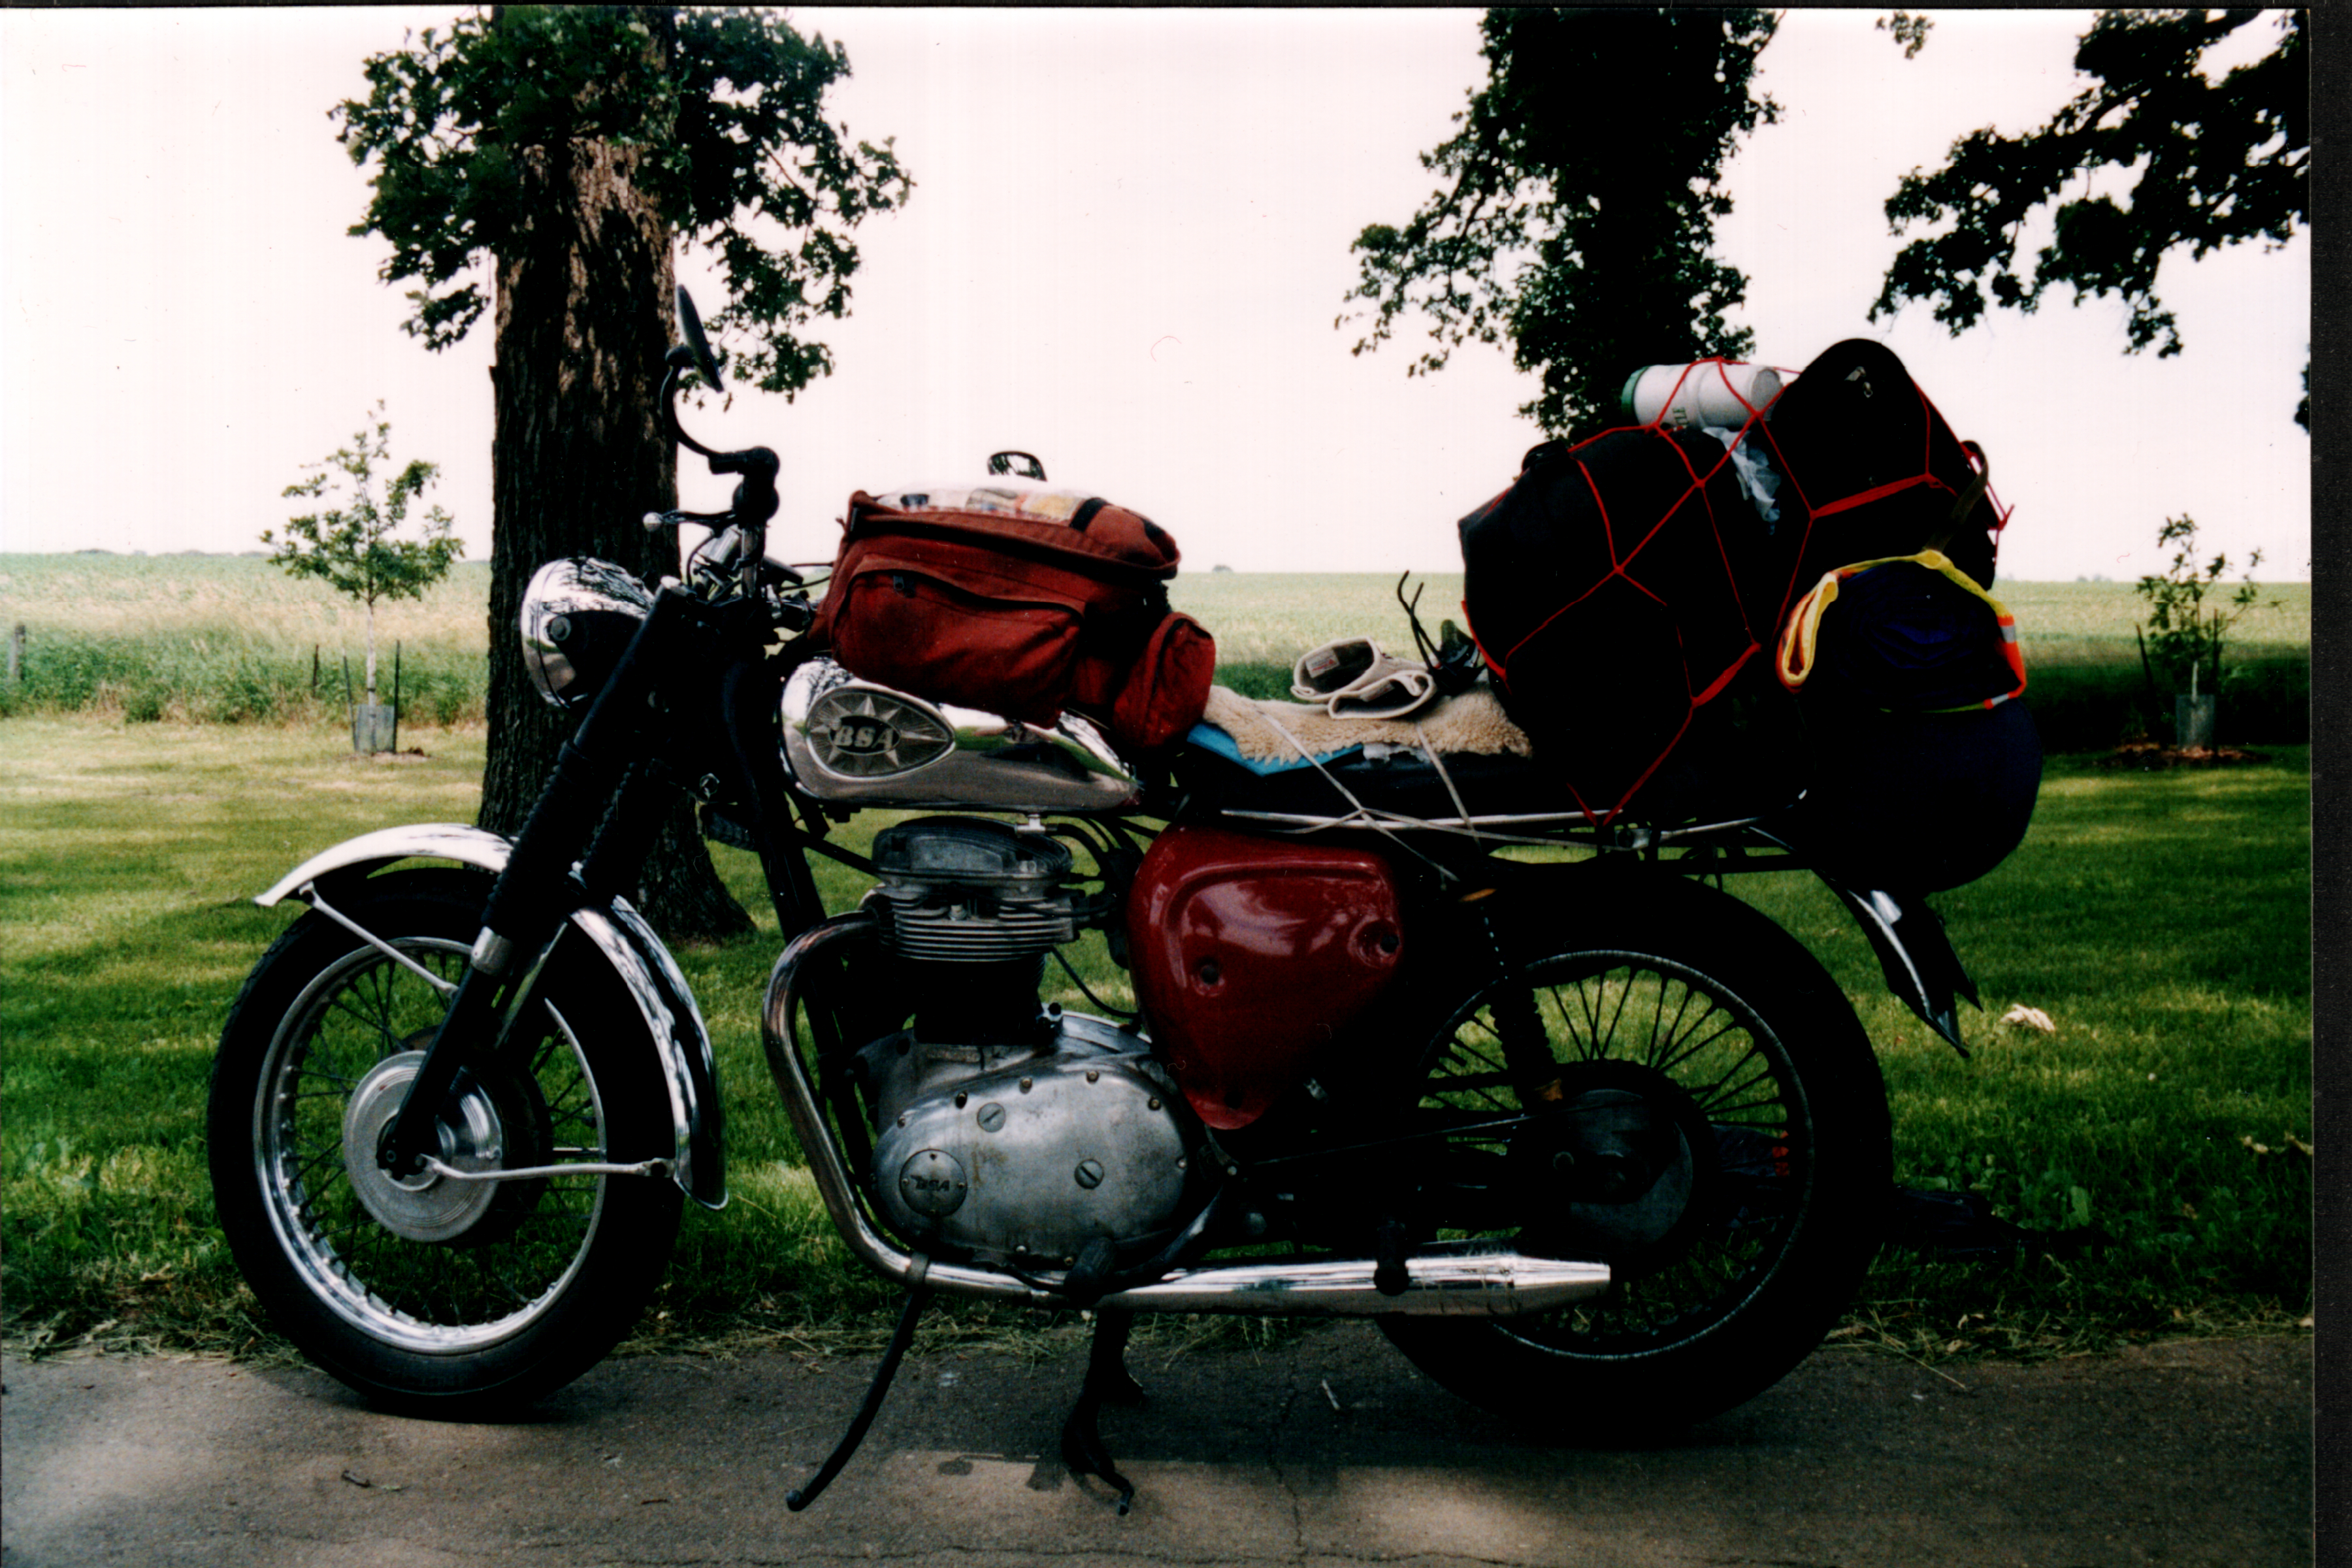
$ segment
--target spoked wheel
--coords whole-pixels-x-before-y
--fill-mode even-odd
[[[1607,1294],[1549,1313],[1495,1321],[1390,1318],[1382,1325],[1414,1363],[1456,1394],[1499,1411],[1543,1413],[1552,1424],[1600,1442],[1666,1431],[1741,1403],[1778,1379],[1817,1344],[1848,1302],[1874,1250],[1891,1179],[1887,1110],[1876,1061],[1850,1005],[1817,962],[1780,929],[1728,896],[1663,878],[1595,878],[1573,912],[1528,915],[1507,936],[1517,956],[1511,973],[1443,1011],[1423,1054],[1415,1118],[1423,1133],[1454,1127],[1424,1199],[1427,1228],[1507,1237],[1526,1251],[1607,1261],[1615,1279]]]
[[[225,1028],[209,1107],[210,1157],[216,1200],[234,1256],[276,1325],[322,1368],[383,1404],[435,1414],[475,1415],[530,1402],[593,1365],[627,1331],[659,1278],[676,1233],[681,1194],[664,1176],[552,1175],[497,1182],[430,1173],[396,1180],[376,1159],[467,960],[485,883],[456,873],[423,872],[380,878],[337,908],[395,949],[396,959],[317,912],[291,926],[249,977]],[[463,1074],[440,1124],[439,1160],[460,1173],[579,1163],[630,1163],[671,1153],[667,1092],[628,998],[607,966],[559,950],[541,984],[541,1001],[512,1033],[504,1054]]]

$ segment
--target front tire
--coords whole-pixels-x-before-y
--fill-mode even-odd
[[[1519,1075],[1505,1069],[1500,1033],[1532,1003],[1565,1095],[1594,1106],[1643,1097],[1679,1144],[1648,1194],[1636,1203],[1543,1200],[1553,1179],[1542,1108],[1517,1133],[1467,1132],[1447,1137],[1446,1170],[1484,1172],[1517,1204],[1515,1242],[1526,1249],[1607,1260],[1618,1277],[1605,1295],[1551,1313],[1491,1321],[1394,1317],[1381,1326],[1414,1364],[1450,1391],[1496,1412],[1534,1416],[1584,1441],[1645,1440],[1740,1404],[1779,1379],[1815,1347],[1852,1299],[1876,1246],[1892,1183],[1889,1120],[1881,1076],[1865,1034],[1831,975],[1787,932],[1733,898],[1660,874],[1594,870],[1556,883],[1569,899],[1503,915],[1506,942],[1517,956],[1507,975],[1438,1008],[1421,1062],[1416,1115],[1423,1127],[1488,1125],[1520,1113]],[[1457,1173],[1454,1188],[1432,1194],[1442,1227],[1451,1202],[1455,1233],[1494,1226]]]
[[[209,1157],[216,1203],[232,1254],[274,1325],[320,1366],[380,1405],[413,1413],[472,1418],[519,1408],[570,1381],[603,1357],[629,1329],[659,1280],[676,1235],[681,1194],[667,1177],[588,1175],[472,1183],[433,1177],[396,1184],[375,1164],[374,1151],[465,968],[488,883],[463,872],[422,871],[378,877],[335,907],[401,953],[397,962],[321,913],[305,914],[272,947],[246,982],[225,1027],[208,1104]],[[667,1089],[618,976],[568,936],[544,971],[538,1002],[499,1060],[468,1070],[444,1128],[443,1158],[457,1169],[520,1168],[569,1163],[633,1163],[672,1153]]]

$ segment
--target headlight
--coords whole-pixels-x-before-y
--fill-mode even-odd
[[[651,613],[653,595],[635,576],[618,565],[593,558],[572,557],[547,563],[533,574],[523,595],[520,627],[524,660],[535,688],[554,706],[564,709],[584,707],[605,684],[639,626]]]

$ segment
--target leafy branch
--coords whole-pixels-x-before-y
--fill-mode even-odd
[[[1870,310],[1874,321],[1914,300],[1932,303],[1934,318],[1957,336],[1995,306],[2032,313],[2053,285],[2071,288],[2074,302],[2111,295],[2125,303],[2129,353],[2154,346],[2159,358],[2181,352],[2179,326],[2155,289],[2160,262],[2177,250],[2197,258],[2240,242],[2283,247],[2309,218],[2310,110],[2305,12],[2104,11],[2080,39],[2074,68],[2093,81],[2041,126],[2011,137],[1983,127],[1953,142],[1943,167],[1907,174],[1884,206],[1894,234],[1915,234],[1898,253]],[[2211,79],[2202,67],[2205,54],[2242,28],[2274,26],[2277,42],[2265,55]],[[2047,212],[2054,236],[2025,263],[2021,254],[2029,221]],[[2092,178],[2107,170],[2128,182],[2127,205],[2093,189]],[[1916,53],[1927,24],[1898,12],[1892,31]],[[2307,397],[2296,418],[2308,428]]]
[[[1424,321],[1436,342],[1406,363],[1409,376],[1434,374],[1461,344],[1510,342],[1517,368],[1540,374],[1540,394],[1521,410],[1558,435],[1609,415],[1627,371],[1640,364],[1747,353],[1753,335],[1728,326],[1725,313],[1745,300],[1746,277],[1709,255],[1714,220],[1733,210],[1721,174],[1738,137],[1778,118],[1778,104],[1751,89],[1757,58],[1776,31],[1777,16],[1764,11],[1581,11],[1509,7],[1489,10],[1481,24],[1489,79],[1454,119],[1457,132],[1420,160],[1444,184],[1404,225],[1370,224],[1353,244],[1360,276],[1345,300],[1370,302],[1334,325],[1362,324],[1353,353],[1377,350],[1408,316]],[[1627,121],[1633,104],[1672,105],[1635,127]]]

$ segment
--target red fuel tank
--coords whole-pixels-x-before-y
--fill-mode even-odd
[[[1395,973],[1402,942],[1397,888],[1385,861],[1369,851],[1305,841],[1249,837],[1213,827],[1179,826],[1160,834],[1145,856],[1128,910],[1134,981],[1161,1052],[1196,1112],[1212,1127],[1226,1131],[1248,1125],[1306,1074],[1315,1052],[1380,994]]]

